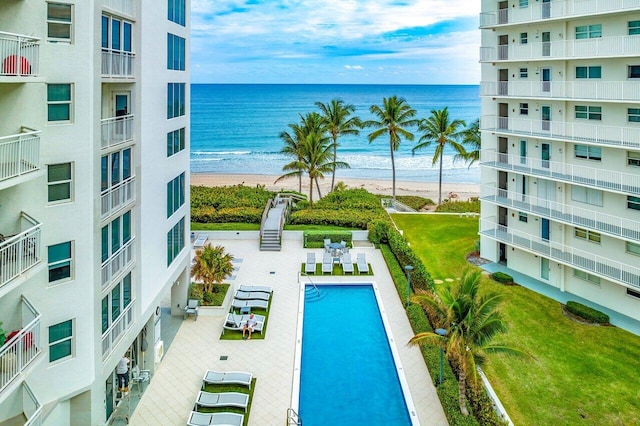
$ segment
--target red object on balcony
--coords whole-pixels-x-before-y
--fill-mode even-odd
[[[25,350],[31,348],[33,344],[33,337],[32,332],[29,332],[25,334],[23,342],[23,346]],[[12,338],[19,334],[21,330],[19,329],[13,331],[7,335],[7,339],[5,344],[11,342]]]
[[[4,59],[3,64],[2,70],[4,74],[15,75],[26,75],[31,74],[31,67],[28,61],[25,57],[19,57],[19,59],[17,55],[9,55]]]

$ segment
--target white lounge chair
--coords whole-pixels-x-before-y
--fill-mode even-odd
[[[252,308],[259,308],[263,309],[268,310],[269,301],[260,300],[241,300],[234,298],[232,301],[232,308],[241,308],[245,307]]]
[[[333,258],[331,254],[325,252],[323,255],[322,271],[323,275],[324,273],[328,273],[332,274],[333,270]]]
[[[345,253],[342,257],[342,261],[343,271],[345,274],[348,273],[354,274],[354,266],[352,261],[351,256],[349,253]]]
[[[197,321],[198,314],[199,302],[197,299],[189,299],[187,305],[184,309],[184,319],[186,319],[188,315],[194,315],[194,320]]]
[[[357,259],[356,266],[358,270],[359,274],[367,273],[368,275],[369,271],[369,266],[366,260],[365,254],[363,253],[358,253],[357,255]]]
[[[241,331],[249,318],[249,315],[237,315],[234,313],[229,313],[223,326],[223,335],[225,330],[236,331]],[[265,316],[261,315],[253,314],[257,322],[254,328],[253,327],[253,332],[257,332],[262,333],[263,328],[264,326]]]
[[[305,265],[305,273],[310,274],[315,274],[316,268],[316,264],[315,253],[311,252],[312,253],[307,253],[307,259]]]
[[[208,393],[210,392],[200,391],[198,394],[195,404],[194,410],[196,410],[200,407],[234,407],[243,408],[246,413],[249,399],[249,395],[244,393],[236,392]]]
[[[194,248],[200,248],[204,247],[205,244],[208,239],[208,234],[198,234],[194,243]]]
[[[236,371],[224,372],[220,372],[212,370],[207,370],[203,378],[202,388],[203,390],[206,384],[236,384],[245,385],[251,388],[251,382],[253,377],[252,373]]]
[[[235,299],[244,300],[261,300],[268,301],[270,297],[270,293],[258,292],[248,292],[239,290],[235,292],[234,297]]]
[[[240,291],[251,292],[259,292],[270,293],[270,295],[273,291],[273,288],[269,286],[256,286],[240,285],[238,290]]]
[[[244,422],[244,415],[233,413],[224,412],[222,413],[199,413],[192,410],[187,423],[188,426],[208,426],[206,425],[242,426]]]

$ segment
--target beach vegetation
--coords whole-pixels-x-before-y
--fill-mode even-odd
[[[383,98],[382,106],[374,105],[370,106],[370,113],[378,118],[363,123],[363,127],[371,128],[375,129],[368,136],[369,143],[371,143],[379,138],[388,136],[389,140],[390,155],[392,170],[392,196],[395,200],[396,178],[394,152],[398,150],[401,142],[403,138],[413,142],[414,134],[408,128],[417,126],[420,121],[414,118],[416,114],[416,110],[411,107],[404,98],[395,96],[387,98]]]
[[[419,196],[401,195],[396,196],[396,200],[412,208],[417,211],[419,211],[430,206],[435,205],[434,201],[429,198]]]
[[[212,187],[198,186],[191,186],[191,221],[200,224],[225,223],[249,223],[260,224],[262,213],[267,202],[274,197],[274,193],[266,190],[263,186],[252,187],[241,185]],[[205,228],[199,228],[199,230],[210,230]],[[193,230],[197,229],[192,226]]]
[[[445,147],[450,146],[456,153],[454,159],[465,159],[467,154],[463,146],[458,140],[462,137],[461,128],[465,126],[465,121],[458,119],[450,120],[447,106],[440,110],[431,110],[431,116],[420,121],[418,129],[422,134],[418,142],[412,150],[412,153],[431,146],[435,143],[435,149],[432,160],[433,166],[439,161],[439,177],[438,204],[442,203],[442,184],[443,156]]]
[[[195,261],[191,269],[191,277],[203,283],[203,292],[215,292],[214,285],[222,283],[235,270],[232,262],[234,258],[232,254],[225,252],[224,246],[217,246],[205,245],[203,248],[196,251]]]
[[[227,222],[221,223],[207,223],[191,222],[191,231],[254,231],[260,229],[260,223],[243,223],[239,222],[231,223]]]
[[[474,213],[480,213],[480,202],[478,198],[473,197],[467,201],[459,200],[446,199],[436,207],[435,211],[439,213],[465,213],[469,212]]]
[[[480,160],[481,142],[481,135],[479,127],[479,119],[475,119],[466,129],[462,131],[462,142],[465,148],[464,160],[468,162],[468,166],[470,167],[476,162]]]

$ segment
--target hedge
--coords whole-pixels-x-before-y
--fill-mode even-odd
[[[312,209],[294,211],[289,218],[288,223],[295,225],[309,225],[313,224],[320,225],[330,225],[339,226],[347,228],[360,229],[367,229],[367,224],[373,220],[381,218],[385,214],[383,210],[379,212],[368,210],[351,211],[341,210],[334,210],[320,209],[315,207]]]
[[[203,206],[199,207],[191,207],[191,218],[192,222],[205,223],[255,223],[260,224],[261,222],[264,206],[261,208],[246,207],[224,208],[219,210],[213,207],[207,206]]]
[[[400,196],[396,196],[396,200],[412,208],[417,211],[423,208],[428,206],[435,205],[434,201],[428,198],[417,196],[402,196],[398,195]]]
[[[495,272],[491,275],[492,279],[500,283],[507,284],[513,283],[513,277],[508,274],[501,272]]]
[[[471,212],[480,213],[480,202],[476,197],[474,201],[457,201],[445,200],[437,207],[435,211],[437,212],[460,213]]]
[[[324,248],[324,239],[329,239],[334,242],[345,241],[347,244],[347,246],[351,246],[352,240],[352,232],[328,232],[318,231],[314,232],[310,231],[305,231],[303,235],[303,248]]]
[[[566,306],[567,311],[583,319],[588,322],[600,324],[609,324],[610,319],[608,315],[599,311],[574,301],[567,301]]]

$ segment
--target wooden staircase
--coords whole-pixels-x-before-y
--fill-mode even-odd
[[[297,199],[306,199],[297,194],[277,194],[275,198],[268,201],[262,216],[260,235],[260,251],[280,251],[282,244],[282,232],[293,203]]]

